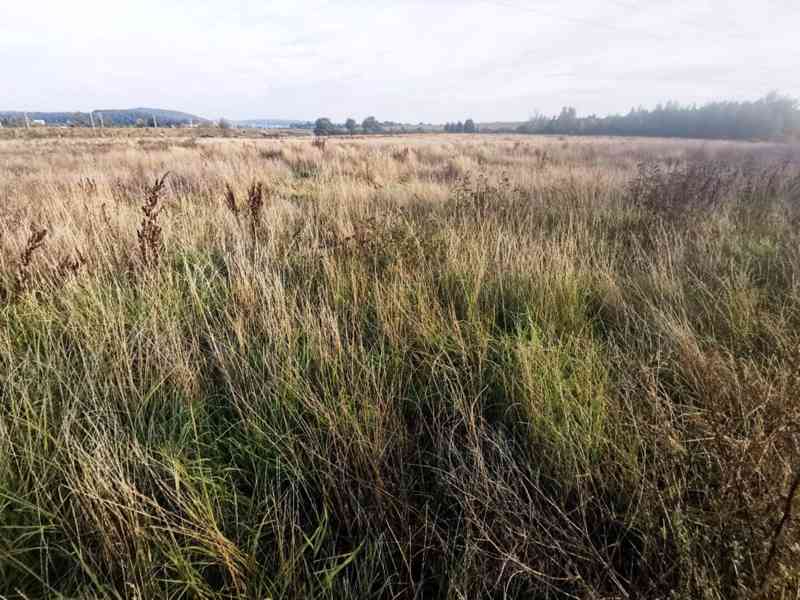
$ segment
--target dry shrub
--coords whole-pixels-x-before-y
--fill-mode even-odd
[[[79,181],[78,186],[82,193],[89,195],[93,195],[97,194],[98,189],[96,179],[89,177],[84,177]]]
[[[279,161],[284,158],[284,154],[282,149],[268,148],[270,149],[263,149],[259,150],[259,157],[264,160],[273,161]]]
[[[400,149],[396,149],[392,151],[392,158],[397,161],[403,163],[407,163],[411,155],[411,149],[407,147]]]
[[[169,179],[169,192],[178,200],[201,202],[205,202],[211,197],[211,193],[205,181],[201,177],[194,174],[171,172]]]
[[[61,285],[70,278],[76,277],[81,270],[86,266],[88,261],[86,257],[82,254],[80,250],[75,250],[73,255],[64,257],[59,261],[54,272],[54,278],[57,285]]]
[[[637,176],[631,180],[627,192],[627,197],[630,204],[652,213],[666,216],[691,218],[698,211],[708,211],[719,209],[726,201],[739,199],[749,208],[771,204],[774,198],[785,195],[796,197],[800,188],[800,176],[796,166],[789,162],[784,162],[761,165],[752,160],[730,162],[712,161],[672,161],[666,162],[652,161],[639,164]]]
[[[457,183],[460,179],[466,175],[463,168],[455,160],[448,160],[442,165],[435,168],[432,173],[433,180],[440,183],[449,184]]]
[[[466,222],[483,223],[490,219],[499,223],[511,223],[516,219],[522,219],[525,211],[523,194],[511,184],[510,180],[505,173],[501,173],[498,179],[491,178],[485,173],[478,173],[475,177],[468,173],[457,181],[452,190],[448,207],[449,211],[458,219]]]
[[[637,176],[632,181],[628,190],[628,197],[631,204],[649,212],[673,216],[687,216],[698,210],[710,210],[719,207],[725,199],[729,197],[738,179],[739,169],[728,164],[711,162],[694,163],[678,162],[647,162],[639,165]]]

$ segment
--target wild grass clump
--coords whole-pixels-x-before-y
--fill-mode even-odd
[[[694,142],[571,139],[567,147],[550,138],[406,138],[403,149],[375,136],[321,152],[309,142],[286,145],[277,161],[273,142],[244,147],[236,140],[140,147],[64,140],[29,148],[23,140],[2,142],[0,154],[30,161],[30,171],[0,159],[0,267],[4,296],[0,311],[0,597],[230,598],[789,598],[800,588],[800,527],[797,510],[800,463],[800,255],[798,165],[772,146],[709,144],[700,154]]]

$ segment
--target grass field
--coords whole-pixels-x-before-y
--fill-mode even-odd
[[[661,598],[796,598],[800,590],[800,529],[792,513],[800,466],[800,150],[791,146],[693,141],[470,136],[274,141],[227,139],[87,137],[62,138],[0,140],[0,596],[7,598]]]

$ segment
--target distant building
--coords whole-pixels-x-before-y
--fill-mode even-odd
[[[30,121],[31,126],[36,126],[41,127],[46,126],[46,122],[43,120],[39,119],[35,119]]]

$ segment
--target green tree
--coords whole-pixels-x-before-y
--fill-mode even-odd
[[[370,116],[365,119],[362,124],[362,128],[365,133],[377,133],[382,130],[381,126],[377,120],[374,116]]]
[[[467,133],[475,133],[477,132],[477,128],[473,120],[474,119],[467,119],[465,123],[464,124],[464,132]]]
[[[315,135],[322,136],[327,135],[331,135],[336,132],[336,127],[329,118],[318,118],[315,123],[314,131]]]
[[[345,124],[345,127],[352,136],[354,134],[357,127],[357,122],[352,118],[348,118]]]

